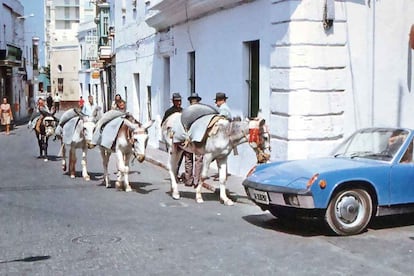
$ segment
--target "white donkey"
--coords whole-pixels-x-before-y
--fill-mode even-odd
[[[115,185],[117,189],[121,190],[125,189],[126,192],[131,192],[132,189],[129,183],[129,165],[131,157],[134,156],[139,162],[143,162],[145,159],[145,152],[148,141],[148,134],[147,129],[153,124],[153,120],[143,124],[140,123],[130,115],[126,115],[125,117],[121,117],[114,119],[106,125],[108,128],[112,128],[116,130],[115,136],[108,134],[110,132],[105,132],[105,128],[102,134],[102,141],[109,140],[111,145],[103,146],[104,142],[100,144],[100,149],[103,162],[105,187],[109,188],[111,187],[108,173],[108,164],[112,152],[115,152],[117,159],[117,167],[118,171],[117,176],[117,180]],[[100,131],[98,128],[96,131]]]
[[[63,114],[60,120],[59,126],[62,129],[57,132],[61,132],[62,143],[61,147],[62,165],[62,170],[66,171],[67,167],[66,162],[66,147],[69,147],[69,164],[68,171],[71,178],[75,178],[76,168],[76,149],[82,149],[82,159],[81,163],[82,167],[82,177],[87,181],[91,180],[87,170],[87,156],[88,144],[91,140],[96,123],[102,115],[100,106],[93,111],[92,117],[86,116],[74,109],[70,109]]]
[[[227,197],[225,184],[227,179],[227,157],[236,146],[243,143],[248,142],[256,154],[257,159],[259,163],[264,163],[269,160],[270,154],[266,152],[270,150],[270,136],[264,119],[255,118],[244,121],[230,121],[219,116],[213,118],[201,142],[174,142],[173,126],[181,122],[181,113],[174,113],[162,124],[162,135],[167,145],[169,153],[169,166],[168,168],[171,180],[171,190],[173,199],[179,199],[180,195],[178,189],[177,180],[178,164],[184,150],[204,155],[201,176],[201,182],[196,188],[196,203],[203,203],[201,191],[204,181],[207,177],[209,167],[212,161],[216,160],[218,166],[220,194],[220,200],[226,205],[234,205],[233,201]]]

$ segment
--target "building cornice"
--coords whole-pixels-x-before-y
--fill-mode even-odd
[[[193,20],[227,9],[247,3],[255,1],[256,0],[211,0],[207,1],[203,0],[162,0],[155,3],[149,10],[154,11],[146,18],[146,23],[158,30],[163,30],[175,25],[179,25],[189,21]]]

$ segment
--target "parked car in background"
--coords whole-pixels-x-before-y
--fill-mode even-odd
[[[322,218],[333,232],[339,235],[351,235],[360,233],[366,229],[372,217],[414,212],[414,174],[413,151],[413,130],[401,128],[368,128],[358,130],[337,147],[329,157],[301,160],[274,162],[255,166],[249,173],[243,183],[248,197],[263,210],[267,210],[280,219],[289,219],[301,217],[313,217]]]

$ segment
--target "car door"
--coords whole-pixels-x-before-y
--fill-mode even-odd
[[[413,140],[411,140],[409,145],[405,153],[401,158],[400,162],[396,164],[391,168],[390,179],[390,197],[391,201],[390,204],[399,204],[410,203],[414,202],[414,171],[413,148]]]

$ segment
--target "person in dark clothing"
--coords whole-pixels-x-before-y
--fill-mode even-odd
[[[50,93],[46,99],[48,109],[51,111],[53,106],[54,100],[53,102],[53,97],[51,95]]]
[[[163,124],[166,119],[172,114],[176,112],[182,112],[181,101],[182,99],[180,94],[178,93],[173,93],[172,98],[173,106],[172,106],[168,109],[165,111],[161,124]]]
[[[177,112],[181,113],[182,111],[181,102],[182,104],[182,99],[180,94],[178,93],[173,93],[172,98],[172,100],[171,98],[173,104],[170,108],[165,111],[161,124],[162,125],[170,115]],[[183,156],[181,156],[181,158],[178,163],[176,175],[179,175],[178,171],[180,167],[182,162]],[[182,181],[182,177],[178,177],[178,181]]]
[[[197,187],[201,179],[201,173],[203,161],[203,155],[190,152],[184,150],[183,154],[185,161],[184,166],[185,164],[185,171],[183,179],[185,186],[192,186]],[[202,99],[197,93],[191,93],[191,95],[187,98],[191,106],[192,105],[199,104]]]

